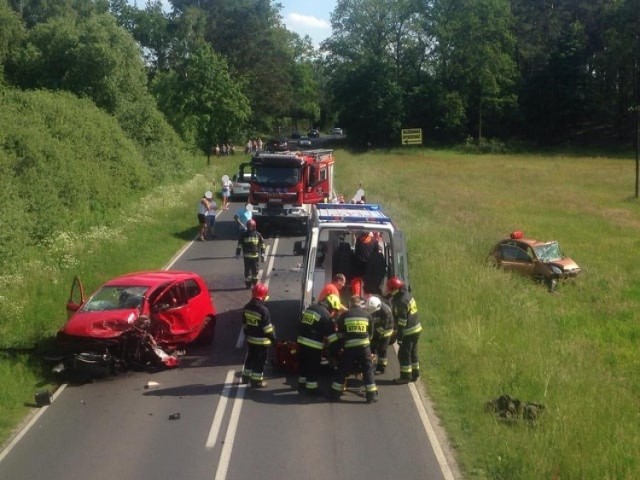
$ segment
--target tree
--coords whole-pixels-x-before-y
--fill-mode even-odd
[[[189,54],[183,58],[183,62],[173,69],[159,73],[153,83],[153,89],[161,109],[184,140],[199,147],[204,152],[210,152],[212,146],[218,143],[225,143],[238,137],[243,132],[251,112],[249,103],[242,91],[241,85],[232,79],[225,60],[215,53],[209,45],[202,43],[193,46]]]
[[[474,127],[478,139],[482,138],[486,118],[494,122],[489,125],[497,133],[506,133],[496,129],[502,124],[501,120],[516,105],[515,88],[517,73],[514,59],[515,45],[512,33],[512,19],[509,9],[509,2],[505,0],[437,0],[434,4],[437,46],[436,55],[438,63],[438,74],[444,88],[451,92],[456,92],[463,99],[468,118],[475,120],[468,128]]]

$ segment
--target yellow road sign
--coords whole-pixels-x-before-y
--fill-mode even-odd
[[[402,145],[422,145],[422,128],[415,128],[413,129],[402,129]]]

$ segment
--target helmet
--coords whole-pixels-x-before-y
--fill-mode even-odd
[[[204,197],[207,199],[212,199],[213,197],[213,193],[211,191],[207,191],[204,193]]]
[[[398,277],[396,276],[392,276],[394,277],[389,278],[387,282],[386,287],[388,291],[398,290],[404,286],[404,282]]]
[[[342,306],[340,299],[337,295],[333,294],[329,294],[323,301],[329,309],[335,310],[339,310],[343,307]]]
[[[268,295],[268,286],[263,283],[258,283],[253,287],[252,292],[252,298],[254,298],[265,301]]]
[[[256,221],[253,219],[249,219],[246,224],[248,230],[252,231],[256,230]]]
[[[369,313],[373,313],[377,311],[381,308],[381,299],[376,296],[370,296],[366,302],[365,308]]]

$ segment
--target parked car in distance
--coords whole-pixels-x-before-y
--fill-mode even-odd
[[[334,127],[332,130],[332,134],[337,135],[343,135],[343,131],[342,128],[338,127]]]
[[[301,136],[298,141],[298,146],[301,147],[311,147],[312,145],[312,143],[309,137],[307,136]]]
[[[297,131],[293,131],[290,137],[292,139],[299,139],[301,137],[301,133]]]
[[[307,134],[308,137],[311,138],[320,138],[320,134],[319,130],[315,129],[310,129]]]
[[[550,291],[554,291],[559,280],[563,280],[575,277],[579,274],[581,269],[574,260],[563,255],[557,241],[540,241],[530,238],[525,238],[522,231],[513,231],[509,237],[501,240],[491,249],[488,258],[490,265],[529,276],[546,284]]]
[[[58,332],[55,343],[60,363],[53,371],[83,371],[91,376],[101,376],[128,368],[143,368],[149,366],[175,367],[179,364],[178,354],[186,345],[196,342],[210,344],[215,336],[216,312],[211,294],[204,280],[195,272],[163,270],[129,273],[115,278],[106,282],[87,298],[81,281],[75,277],[67,304],[68,320]]]
[[[250,185],[251,173],[246,172],[241,175],[240,173],[234,174],[232,178],[231,195],[232,199],[244,199],[248,198],[250,189]]]
[[[270,139],[266,144],[265,148],[267,152],[280,152],[289,150],[288,142],[286,138],[282,137],[275,139]]]

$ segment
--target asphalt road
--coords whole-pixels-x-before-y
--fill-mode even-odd
[[[328,478],[373,479],[399,478],[436,480],[454,478],[450,458],[437,441],[434,419],[428,420],[415,385],[394,386],[392,380],[399,370],[394,354],[386,374],[376,377],[381,399],[375,404],[366,404],[357,379],[349,379],[349,390],[338,404],[318,398],[301,397],[295,389],[295,378],[266,367],[267,389],[254,391],[238,383],[245,350],[240,341],[240,310],[251,296],[244,286],[241,260],[235,260],[236,230],[232,220],[233,206],[218,217],[216,240],[190,243],[169,268],[192,270],[203,276],[212,292],[219,315],[214,345],[189,349],[177,369],[155,373],[133,372],[83,385],[67,385],[57,392],[51,405],[40,410],[23,432],[0,454],[0,480],[144,479],[219,480]],[[299,309],[301,256],[293,256],[294,237],[279,236],[268,239],[267,263],[263,264],[262,279],[270,284],[269,306],[279,338],[294,338]],[[321,386],[327,389],[328,377]]]

